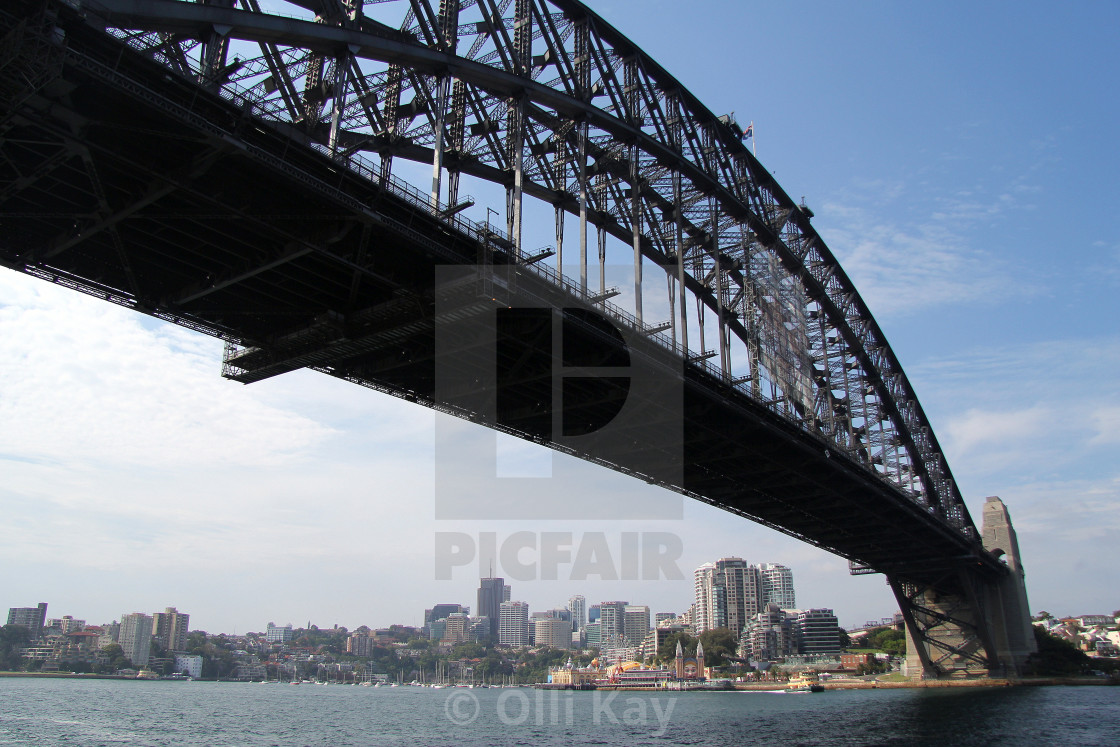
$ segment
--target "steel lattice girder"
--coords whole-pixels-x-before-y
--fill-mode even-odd
[[[513,187],[517,171],[521,190],[577,215],[583,192],[589,223],[623,241],[632,241],[646,258],[668,267],[679,262],[686,289],[717,316],[722,341],[725,328],[751,352],[750,375],[735,380],[760,400],[759,380],[766,377],[775,389],[769,407],[895,484],[904,494],[974,540],[976,532],[920,405],[887,342],[847,276],[809,222],[809,214],[792,201],[742,144],[734,123],[711,113],[658,64],[582,4],[573,0],[463,1],[444,0],[437,9],[422,0],[395,3],[408,9],[396,26],[365,16],[361,4],[301,2],[316,17],[300,20],[261,12],[256,0],[210,4],[157,0],[85,0],[82,9],[179,74],[192,74],[204,85],[245,104],[254,115],[287,125],[292,138],[325,147],[341,161],[366,151],[379,154],[385,174],[394,156],[430,163],[439,156],[445,169]],[[232,42],[257,44],[260,56],[228,62]],[[732,378],[726,361],[721,374]]]

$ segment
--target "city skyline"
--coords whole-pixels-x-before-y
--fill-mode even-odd
[[[660,22],[673,6],[655,1],[640,18],[619,4],[595,7],[717,113],[736,111],[739,122],[752,121],[759,158],[793,196],[806,195],[814,220],[885,331],[933,424],[975,521],[988,494],[1004,498],[1019,533],[1031,610],[1097,611],[1099,591],[1120,584],[1120,553],[1112,539],[1120,525],[1120,480],[1113,457],[1120,423],[1120,341],[1112,321],[1120,279],[1120,238],[1109,220],[1118,163],[1112,128],[1117,104],[1101,93],[1120,67],[1106,32],[1119,20],[1114,6],[1085,5],[1014,14],[952,3],[890,11],[813,4],[794,33],[781,4],[698,3],[697,13],[721,15],[727,23]],[[837,612],[843,626],[890,614],[896,606],[881,576],[848,577],[846,561],[711,507],[685,499],[682,521],[437,522],[432,514],[434,413],[306,370],[245,387],[220,379],[220,342],[0,269],[0,507],[5,511],[0,596],[19,606],[45,600],[90,619],[113,619],[126,609],[159,610],[173,598],[205,628],[233,632],[269,619],[343,625],[416,624],[423,608],[451,595],[470,605],[474,567],[458,569],[450,582],[434,579],[432,536],[437,531],[512,532],[669,532],[681,537],[683,580],[654,582],[538,581],[520,597],[539,610],[579,593],[594,599],[631,599],[665,610],[691,592],[690,569],[707,560],[711,546],[736,557],[766,558],[799,570],[799,594]],[[660,496],[656,489],[588,465],[571,490],[609,501]],[[431,177],[430,167],[401,165],[400,174],[418,184]],[[357,595],[372,571],[385,579],[377,594]],[[536,212],[533,239],[550,232],[552,217]],[[1055,206],[1077,206],[1077,221],[1054,221]],[[540,459],[539,448],[517,444],[526,459]],[[821,114],[805,117],[807,100],[815,102]]]

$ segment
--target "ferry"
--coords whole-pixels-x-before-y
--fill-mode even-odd
[[[825,690],[824,686],[820,684],[816,674],[807,672],[805,673],[799,673],[790,678],[787,689],[784,692],[791,693],[796,693],[821,692]]]

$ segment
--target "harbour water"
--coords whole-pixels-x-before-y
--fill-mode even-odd
[[[392,745],[632,745],[637,744],[719,746],[745,744],[772,745],[1120,745],[1120,687],[1052,687],[853,690],[806,694],[744,692],[654,693],[544,691],[525,688],[491,689],[290,685],[284,684],[0,678],[0,744],[6,745],[287,746]]]

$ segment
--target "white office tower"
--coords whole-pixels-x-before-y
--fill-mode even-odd
[[[793,583],[792,570],[784,565],[764,563],[758,567],[762,588],[762,594],[766,604],[775,604],[782,609],[796,609],[796,602]]]
[[[578,631],[583,629],[587,623],[586,615],[587,611],[586,598],[582,595],[575,595],[569,599],[567,607],[571,614],[572,631]]]
[[[529,645],[528,625],[529,621],[529,607],[527,603],[519,601],[508,601],[500,604],[500,620],[498,642],[502,645],[522,647]]]
[[[146,666],[149,660],[153,618],[140,612],[122,616],[120,624],[119,639],[119,644],[123,650],[123,655],[138,667]]]

